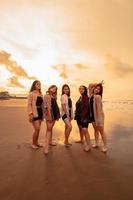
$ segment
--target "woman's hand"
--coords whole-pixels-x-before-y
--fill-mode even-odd
[[[29,122],[31,123],[33,120],[33,114],[30,114],[29,117]]]

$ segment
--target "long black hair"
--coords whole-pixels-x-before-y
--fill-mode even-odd
[[[36,86],[35,88],[36,83],[41,82],[39,80],[35,80],[32,84],[30,91],[31,92],[35,90],[36,90]],[[39,89],[39,93],[42,94],[41,89]]]
[[[64,93],[64,89],[66,86],[69,90],[68,96],[70,96],[70,87],[66,84],[65,83],[62,87],[62,96]]]
[[[82,85],[78,88],[83,87],[84,89],[84,94],[83,92],[82,96],[88,96],[88,91],[86,86]]]

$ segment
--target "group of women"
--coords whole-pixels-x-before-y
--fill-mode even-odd
[[[107,152],[106,137],[104,130],[104,116],[102,104],[102,98],[103,88],[102,84],[89,84],[88,88],[82,84],[79,89],[80,96],[76,103],[76,108],[74,113],[73,110],[73,106],[71,98],[70,87],[66,84],[62,86],[62,92],[60,102],[61,100],[61,108],[60,110],[57,101],[57,91],[58,89],[56,85],[49,86],[47,93],[43,96],[41,90],[41,84],[39,80],[35,80],[32,85],[28,97],[28,114],[29,120],[32,124],[34,129],[32,145],[31,147],[36,150],[42,146],[38,141],[42,120],[45,119],[46,121],[46,128],[45,143],[43,148],[46,155],[49,153],[49,146],[56,146],[56,143],[52,141],[53,129],[55,122],[62,118],[65,125],[64,132],[65,137],[64,142],[65,147],[69,148],[72,144],[69,141],[69,137],[72,130],[72,120],[75,119],[77,123],[79,130],[80,136],[80,140],[76,141],[78,143],[84,144],[84,151],[89,152],[93,146],[93,148],[99,148],[99,134],[102,138],[103,144],[101,151],[105,153]],[[91,144],[90,140],[90,136],[88,130],[88,126],[91,122],[94,129],[95,143]]]

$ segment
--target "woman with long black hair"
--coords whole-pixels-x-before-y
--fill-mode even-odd
[[[93,127],[94,131],[94,136],[95,140],[93,144],[92,145],[93,148],[97,148],[99,147],[98,143],[99,137],[99,132],[97,130],[95,122],[94,109],[94,90],[97,85],[97,83],[90,83],[88,87],[89,95],[90,110],[89,113],[89,123],[91,123]]]
[[[80,97],[76,103],[75,119],[77,122],[81,138],[83,141],[83,136],[85,139],[85,146],[84,151],[88,152],[89,151],[91,150],[90,137],[88,130],[89,118],[89,99],[87,91],[87,87],[86,87],[82,85],[82,86],[79,87],[79,91],[81,96]]]
[[[64,143],[66,147],[70,147],[71,143],[69,142],[69,138],[72,128],[71,121],[73,118],[73,114],[72,101],[70,97],[70,87],[66,84],[65,83],[62,87],[61,103],[62,119],[64,121],[65,125],[65,139]]]

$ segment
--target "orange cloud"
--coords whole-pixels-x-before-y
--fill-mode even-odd
[[[24,88],[22,89],[26,88],[19,82],[18,77],[14,76],[12,77],[10,77],[9,80],[8,86],[11,87],[15,87]]]
[[[33,80],[37,78],[35,77],[33,77],[29,76],[25,70],[13,60],[11,58],[11,54],[8,53],[4,51],[0,51],[0,64],[5,66],[7,70],[16,76],[24,78],[31,80],[33,79]]]
[[[83,64],[79,64],[81,63],[73,65],[78,69],[88,69],[88,66]]]
[[[106,68],[107,72],[111,73],[111,77],[113,75],[115,77],[121,77],[125,76],[130,73],[133,73],[133,67],[130,65],[121,61],[120,58],[110,55],[106,55],[105,70]]]
[[[64,79],[67,79],[68,78],[67,71],[67,66],[64,64],[59,64],[61,65],[56,65],[51,67],[59,72],[59,76]]]

